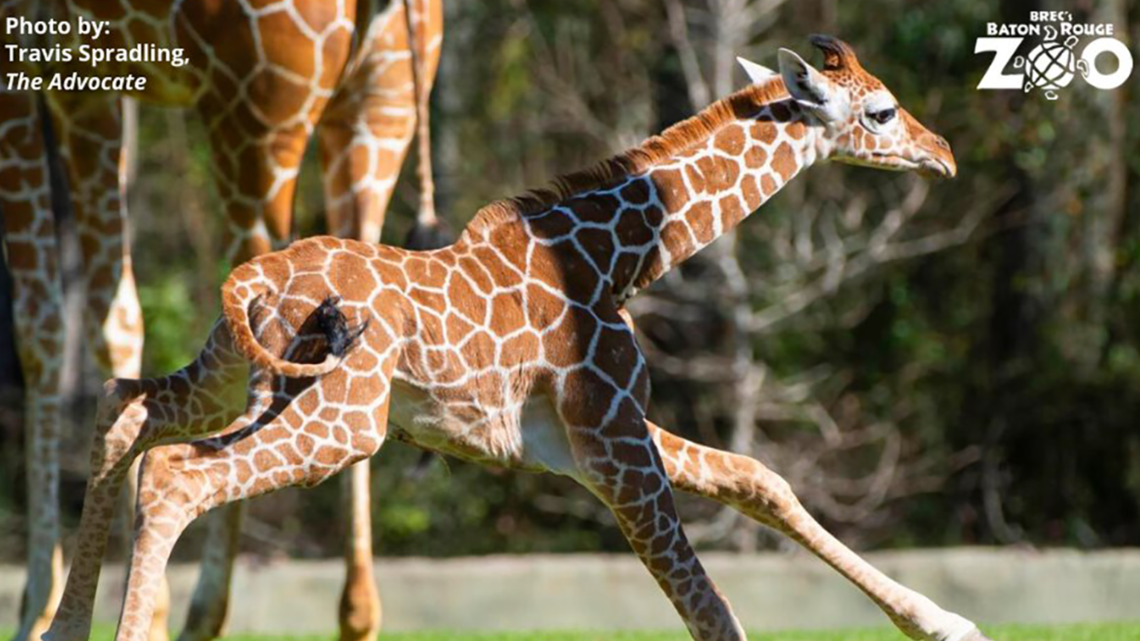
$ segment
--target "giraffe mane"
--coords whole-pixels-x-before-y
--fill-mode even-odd
[[[480,209],[465,229],[463,235],[480,234],[491,229],[500,223],[543,212],[577,194],[610,188],[629,177],[646,171],[666,160],[676,156],[707,140],[711,135],[728,123],[756,115],[761,107],[789,96],[782,78],[778,75],[760,84],[752,84],[710,105],[696,114],[665,129],[662,133],[652,136],[637,146],[597,163],[590,167],[556,177],[548,187],[531,190],[520,196],[497,200]]]

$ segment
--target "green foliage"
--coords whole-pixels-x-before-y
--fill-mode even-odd
[[[1140,217],[1140,109],[1127,89],[1111,95],[1074,83],[1056,103],[1019,92],[984,92],[974,89],[989,60],[972,51],[988,20],[1025,19],[1022,2],[877,0],[869,3],[784,3],[740,53],[773,65],[776,46],[788,46],[817,61],[804,36],[827,30],[854,44],[865,67],[884,80],[906,108],[950,141],[960,165],[956,181],[936,183],[908,229],[918,235],[949,229],[979,206],[990,211],[968,241],[918,258],[878,264],[770,329],[742,339],[773,381],[814,380],[805,398],[857,427],[889,423],[897,429],[903,459],[929,462],[922,476],[870,518],[847,523],[820,517],[849,541],[886,546],[992,542],[1094,546],[1140,543]],[[448,2],[448,26],[433,113],[439,209],[457,230],[482,206],[623,149],[694,111],[662,3],[588,0],[540,3]],[[225,217],[210,175],[209,134],[191,113],[142,108],[139,171],[130,195],[134,265],[146,320],[146,373],[172,371],[193,357],[217,315],[217,288],[225,274]],[[377,549],[382,553],[447,555],[511,552],[627,549],[609,517],[590,495],[565,479],[514,474],[438,459],[411,477],[419,453],[389,443],[375,465]],[[864,226],[873,227],[904,199],[911,177],[850,167],[819,167],[796,181],[739,229],[737,253],[755,311],[777,305],[798,282],[787,232],[811,215],[844,224],[843,209],[853,202],[865,203]],[[683,364],[728,350],[728,316],[715,275],[701,281],[699,258],[682,278],[657,285],[652,292],[681,299],[677,309],[702,312],[699,324],[666,317],[646,341]],[[310,524],[342,522],[337,482],[313,490],[285,492],[254,502],[250,510],[287,554],[314,556],[338,553],[342,529]],[[689,438],[721,446],[730,440],[733,409],[721,394],[734,380],[693,381],[656,367],[652,413]],[[801,415],[757,421],[758,456],[785,474],[809,459],[775,456],[821,440],[816,424]],[[307,150],[297,193],[296,236],[325,232],[317,152]],[[811,459],[819,468],[809,480],[857,478],[874,470],[872,446]],[[402,240],[416,201],[407,167],[385,223],[385,242]],[[15,435],[4,434],[1,480],[13,479],[20,454]],[[1136,32],[1138,18],[1118,1],[1095,3],[1100,11],[1118,10],[1120,33]],[[13,489],[0,493],[0,515],[20,504]],[[805,236],[822,244],[818,225]],[[267,545],[261,538],[246,542],[256,551]]]
[[[184,273],[163,273],[159,279],[147,279],[138,285],[138,293],[145,320],[145,372],[168,372],[176,370],[193,360],[201,344],[203,333],[188,330],[202,326],[201,319],[190,289],[191,276]]]

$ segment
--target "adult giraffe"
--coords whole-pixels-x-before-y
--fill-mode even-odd
[[[614,159],[557,181],[555,188],[485,207],[451,247],[425,253],[326,237],[307,240],[237,267],[222,288],[223,313],[197,362],[166,378],[108,381],[98,421],[93,476],[81,523],[83,540],[97,546],[109,527],[100,507],[116,493],[124,467],[145,450],[134,549],[117,641],[145,639],[158,583],[173,544],[189,522],[212,508],[290,485],[312,485],[377,452],[387,436],[478,462],[566,475],[582,483],[612,509],[623,532],[685,622],[694,640],[744,640],[744,631],[686,540],[672,501],[672,486],[726,503],[797,540],[864,591],[908,637],[929,641],[986,641],[975,624],[885,576],[824,530],[802,507],[786,482],[755,459],[691,443],[647,421],[649,373],[623,306],[632,295],[736,225],[810,164],[823,159],[949,177],[957,172],[950,146],[903,110],[885,86],[861,67],[849,45],[818,35],[811,41],[825,53],[821,72],[789,50],[780,50],[780,75],[769,76]],[[73,570],[48,641],[80,641],[88,634],[99,555],[89,553],[90,562]],[[237,417],[212,399],[248,380],[247,409]],[[215,431],[214,438],[185,442]]]
[[[189,64],[109,63],[93,69],[76,62],[36,68],[5,64],[5,72],[21,70],[46,77],[55,72],[146,77],[147,89],[136,97],[159,104],[194,107],[207,125],[214,159],[214,175],[230,221],[227,255],[236,265],[289,239],[294,188],[303,152],[318,124],[330,232],[377,243],[384,214],[414,130],[420,133],[421,207],[410,241],[430,247],[445,237],[433,208],[426,101],[438,63],[442,25],[442,1],[290,0],[275,3],[193,0],[148,2],[76,0],[6,0],[0,3],[0,17],[105,20],[110,32],[89,44],[108,49],[147,43],[185,49]],[[59,468],[60,377],[63,336],[62,299],[39,96],[0,87],[0,207],[4,215],[6,257],[13,277],[17,342],[27,388],[29,520],[28,580],[16,640],[37,639],[53,616],[63,579],[58,502]],[[127,239],[121,97],[108,93],[49,93],[45,101],[67,165],[85,269],[87,303],[86,336],[99,364],[114,376],[138,377],[141,359],[142,327]],[[347,550],[348,577],[341,608],[342,639],[373,637],[379,625],[379,603],[372,575],[367,466],[352,471],[352,533]],[[242,511],[231,509],[213,519],[203,568],[182,638],[191,640],[217,637],[224,621]],[[5,31],[4,40],[29,48],[45,43]],[[155,639],[165,639],[166,622],[159,616],[152,632]]]

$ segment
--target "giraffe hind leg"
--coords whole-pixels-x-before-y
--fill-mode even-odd
[[[219,543],[204,546],[199,576],[186,615],[186,625],[178,636],[178,641],[208,641],[222,636],[229,612],[230,602],[228,598],[218,598],[217,595],[228,595],[234,567],[235,556],[239,548],[242,523],[244,519],[245,506],[244,502],[230,504],[206,515],[207,527],[207,540]]]
[[[338,608],[338,621],[341,641],[362,641],[375,638],[381,626],[382,608],[372,568],[372,547],[370,479],[369,461],[365,460],[353,465],[343,476],[342,492],[349,517],[349,533],[345,547],[346,577]],[[371,319],[366,319],[355,326],[350,326],[344,313],[337,307],[341,297],[328,296],[315,312],[317,326],[324,335],[330,351],[337,356],[346,356],[367,329]]]
[[[218,322],[199,357],[188,366],[169,376],[150,379],[114,379],[106,383],[97,413],[91,453],[91,472],[85,494],[74,558],[58,613],[52,623],[48,637],[53,641],[75,641],[88,638],[98,579],[115,508],[133,462],[145,450],[156,443],[189,439],[222,429],[241,409],[241,381],[248,369],[244,360],[233,350],[224,324]]]
[[[372,535],[371,524],[370,461],[364,460],[354,465],[342,475],[342,495],[349,518],[349,534],[345,541],[345,562],[346,576],[338,607],[339,641],[362,641],[375,639],[382,623],[382,607],[373,572]]]
[[[753,458],[700,445],[677,436],[649,422],[651,434],[663,459],[670,481],[675,488],[712,499],[735,508],[750,517],[783,533],[807,548],[851,581],[873,600],[902,632],[912,639],[926,641],[988,641],[972,622],[956,614],[943,610],[928,598],[899,584],[872,566],[819,525],[802,506],[786,481]]]
[[[342,81],[342,88],[323,115],[319,131],[326,208],[331,233],[372,243],[378,242],[388,207],[408,150],[414,138],[419,137],[417,174],[419,178],[420,204],[415,223],[405,240],[405,248],[420,250],[437,249],[454,243],[454,232],[435,214],[431,161],[428,101],[440,57],[443,8],[441,0],[393,0],[372,26],[351,74]]]
[[[198,442],[159,446],[147,453],[140,481],[138,519],[124,606],[116,641],[144,641],[151,621],[158,583],[174,543],[188,524],[206,511],[292,485],[314,486],[347,467],[376,453],[385,438],[389,378],[393,362],[387,363],[385,372],[367,374],[383,378],[373,383],[384,391],[374,400],[372,412],[364,422],[343,418],[339,410],[332,409],[334,416],[330,418],[322,411],[307,414],[303,408],[322,393],[315,382],[292,393],[276,389],[269,410],[255,401],[221,436]],[[331,376],[348,376],[341,370]]]
[[[219,96],[215,86],[208,97],[198,104],[198,114],[210,129],[214,182],[226,205],[228,225],[226,257],[233,267],[288,241],[292,220],[292,206],[297,177],[308,137],[306,129],[298,124],[266,123],[260,115],[277,109],[271,106],[273,98],[262,93],[223,110],[216,109],[219,101],[230,105],[230,96]],[[221,636],[230,606],[230,586],[243,512],[239,506],[228,506],[208,515],[210,536],[205,541],[200,573],[179,641],[205,641]],[[317,121],[326,103],[321,99],[306,102],[309,111],[297,114],[309,122]],[[325,63],[337,68],[345,51],[326,49]]]

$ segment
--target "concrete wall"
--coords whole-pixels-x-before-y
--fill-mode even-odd
[[[679,618],[633,555],[535,555],[451,559],[380,559],[375,563],[384,603],[384,625],[387,630],[454,629],[680,629]],[[1069,551],[1035,552],[984,548],[869,554],[871,562],[903,583],[928,595],[941,605],[980,622],[1059,622],[1140,619],[1140,550],[1081,553]],[[743,556],[703,553],[704,564],[733,603],[744,624],[752,629],[817,628],[885,625],[887,621],[866,597],[820,561],[803,554]],[[335,615],[343,569],[337,561],[256,564],[238,561],[231,630],[288,633],[328,632],[335,629]],[[22,568],[0,565],[0,629],[14,627],[23,577]],[[105,573],[96,614],[97,622],[113,623],[118,613],[122,570],[116,566]],[[191,566],[171,567],[175,625],[180,625],[196,570]]]

